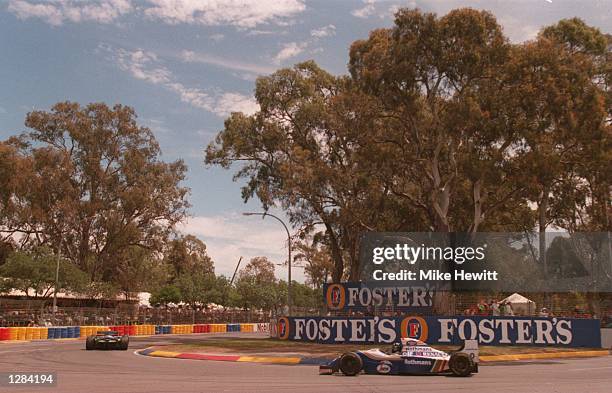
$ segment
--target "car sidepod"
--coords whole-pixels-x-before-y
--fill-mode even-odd
[[[360,351],[364,366],[363,371],[368,374],[395,375],[422,375],[443,372],[447,363],[446,359],[435,359],[420,357],[408,357],[397,354],[386,354],[378,350]]]

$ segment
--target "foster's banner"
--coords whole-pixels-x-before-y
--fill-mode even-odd
[[[522,317],[461,316],[451,317],[433,317],[407,316],[405,317],[373,317],[353,318],[331,317],[281,317],[276,320],[276,336],[280,339],[334,344],[343,343],[392,343],[403,337],[419,339],[430,344],[459,344],[466,339],[477,339],[481,345],[550,345],[574,347],[601,347],[600,320],[592,319]]]
[[[416,313],[426,313],[431,311],[433,307],[433,289],[427,287],[417,286],[375,286],[369,283],[357,282],[347,282],[341,283],[325,284],[323,289],[327,308],[332,311],[347,311],[354,310],[365,311],[369,309],[392,307],[397,310],[402,310],[406,311],[411,310]]]

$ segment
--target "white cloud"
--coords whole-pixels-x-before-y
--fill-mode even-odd
[[[237,93],[226,92],[219,94],[211,94],[201,89],[188,87],[178,82],[175,82],[164,85],[179,95],[181,101],[213,113],[221,117],[225,117],[232,112],[242,112],[246,114],[251,114],[260,109],[253,97],[248,96]]]
[[[225,115],[229,114],[232,112],[242,112],[246,114],[252,114],[259,110],[259,106],[255,100],[251,97],[236,93],[224,93],[216,100],[215,113],[219,113]]]
[[[498,18],[499,24],[503,26],[504,33],[507,35],[512,42],[521,42],[529,40],[536,38],[539,31],[539,27],[526,23],[523,19],[517,18],[510,16],[503,16]]]
[[[19,19],[37,18],[42,20],[51,25],[56,26],[62,25],[66,21],[77,23],[81,22],[90,21],[101,23],[111,23],[121,16],[132,11],[133,8],[130,0],[93,0],[89,1],[79,0],[55,0],[41,1],[19,0],[9,0],[8,6],[8,10],[16,15]]]
[[[388,10],[388,16],[392,18],[394,17],[396,13],[400,10],[400,7],[401,6],[393,4],[395,5],[391,5]],[[412,5],[408,8],[416,8],[416,3],[413,7]]]
[[[221,25],[231,25],[241,28],[252,28],[261,24],[274,23],[281,24],[287,19],[303,11],[305,7],[301,0],[168,0],[148,0],[152,7],[145,9],[145,14],[151,18],[158,19],[169,24],[177,24],[182,23],[208,25],[212,26]]]
[[[284,44],[281,50],[272,58],[272,62],[278,65],[289,59],[296,57],[310,48],[308,53],[313,54],[320,52],[324,49],[320,48],[311,48],[324,38],[335,35],[336,31],[336,25],[330,24],[320,28],[311,30],[310,32],[311,38],[303,42],[291,42]]]
[[[359,18],[367,18],[373,14],[374,14],[375,10],[375,4],[377,0],[365,0],[362,2],[366,4],[362,8],[356,9],[351,12],[352,15]]]
[[[209,92],[198,88],[186,86],[182,83],[177,81],[171,71],[162,64],[155,53],[139,49],[131,51],[123,49],[115,49],[107,45],[101,45],[99,49],[109,53],[120,69],[129,73],[134,77],[152,84],[162,86],[166,89],[177,94],[181,101],[223,117],[235,111],[241,111],[250,115],[258,110],[258,105],[252,97],[232,92]]]
[[[273,61],[277,64],[279,64],[286,60],[287,60],[296,56],[303,52],[306,47],[307,47],[308,43],[303,43],[289,42],[291,43],[284,44],[283,48],[278,52],[276,56],[274,56]]]
[[[327,25],[318,29],[311,30],[311,36],[317,38],[322,38],[335,35],[336,31],[336,29],[335,25],[331,24]]]
[[[276,70],[272,67],[245,62],[217,57],[216,56],[204,53],[197,53],[193,51],[183,50],[180,55],[181,60],[188,62],[207,64],[213,65],[238,71],[245,71],[249,73],[258,75],[269,74]]]
[[[173,132],[166,124],[162,118],[140,118],[140,121],[146,126],[153,132],[157,135],[164,134],[169,134]]]
[[[251,36],[270,35],[274,35],[285,34],[285,32],[278,32],[270,30],[262,30],[252,29],[254,30],[250,30],[247,34],[247,36]]]
[[[287,241],[286,234],[280,224],[271,218],[262,219],[256,216],[250,217],[245,217],[237,213],[230,213],[225,215],[191,217],[185,223],[178,227],[179,231],[196,235],[204,241],[207,246],[207,251],[214,261],[216,272],[231,277],[239,258],[244,257],[241,266],[245,266],[251,258],[258,256],[266,256],[276,263],[284,263],[287,258]],[[287,266],[276,266],[276,274],[278,278],[287,280]],[[303,282],[303,269],[295,268],[292,272],[293,278]]]
[[[248,72],[233,72],[232,75],[237,78],[246,81],[252,82],[256,81],[259,75]]]
[[[227,25],[235,26],[239,28],[252,28],[264,24],[275,24],[283,26],[290,24],[290,18],[302,12],[306,8],[302,0],[151,0],[139,1],[138,7],[132,6],[132,0],[8,0],[8,10],[21,19],[36,18],[41,19],[53,26],[58,26],[67,21],[75,23],[84,22],[111,23],[123,15],[130,13],[136,13],[169,24],[196,24],[212,26]]]
[[[214,41],[214,42],[218,42],[224,39],[225,37],[224,35],[220,33],[216,33],[209,36],[208,38]]]
[[[154,53],[141,50],[129,51],[122,49],[116,50],[116,59],[119,66],[122,70],[127,71],[136,78],[155,84],[163,84],[170,83],[172,76],[171,72],[163,66],[156,65],[158,62],[158,58]]]

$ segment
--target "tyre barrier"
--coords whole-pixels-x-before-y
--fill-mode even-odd
[[[258,324],[246,323],[239,324],[235,323],[229,324],[200,324],[166,325],[128,325],[106,326],[67,326],[45,327],[0,327],[0,341],[21,341],[79,338],[86,338],[87,336],[94,335],[99,331],[106,331],[111,330],[116,331],[121,335],[135,335],[190,334],[217,333],[236,332],[254,332],[259,331]]]
[[[210,333],[211,331],[211,325],[209,324],[196,324],[198,325],[194,325],[194,333]]]
[[[227,332],[227,326],[230,324],[211,324],[211,332],[214,333],[223,333]]]

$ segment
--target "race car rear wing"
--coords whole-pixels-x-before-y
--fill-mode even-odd
[[[464,340],[464,341],[461,347],[457,352],[460,352],[467,353],[475,364],[479,363],[479,354],[478,341],[476,340]]]

